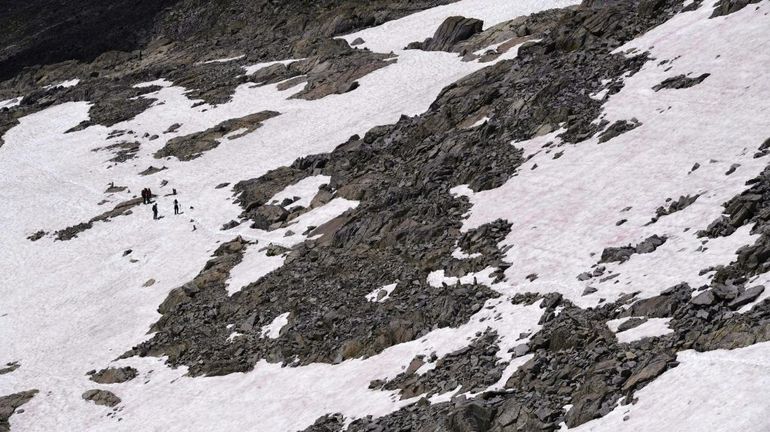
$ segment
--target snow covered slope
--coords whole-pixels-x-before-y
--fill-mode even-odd
[[[627,7],[562,0],[459,0],[336,39],[396,58],[371,69],[318,57],[249,64],[237,51],[195,66],[238,69],[230,98],[218,104],[166,76],[132,83],[127,101],[150,100],[146,109],[110,125],[94,121],[96,100],[80,100],[89,79],[67,78],[27,102],[24,94],[0,103],[5,114],[31,103],[0,140],[0,397],[38,389],[24,405],[0,398],[11,431],[192,431],[407,430],[496,431],[520,430],[639,431],[767,431],[770,321],[764,247],[770,186],[764,173],[770,137],[770,4],[765,0],[714,18],[715,0],[705,0],[683,10],[680,2],[628,2]],[[467,39],[479,49],[447,52],[404,48],[428,37],[453,14],[482,19],[486,32]],[[597,72],[552,89],[545,74],[576,64]],[[456,220],[442,213],[443,201],[423,219],[409,213],[445,189],[441,198],[458,202]],[[306,86],[322,86],[335,79],[356,84],[314,100],[297,96]],[[355,278],[334,280],[349,267],[329,265],[320,283],[315,265],[346,254],[358,270]],[[176,142],[202,146],[192,158],[156,156]],[[100,383],[93,372],[107,367],[135,371],[135,377]],[[149,186],[161,218],[135,198]],[[634,20],[633,39],[610,24],[614,19]],[[580,63],[597,52],[621,67]],[[380,214],[388,217],[372,230],[354,223]],[[513,74],[547,61],[542,77]],[[469,142],[490,154],[451,153]],[[537,102],[551,97],[563,104],[565,113]],[[387,248],[417,251],[398,262]],[[326,75],[340,63],[357,72]],[[418,198],[399,190],[423,185]],[[246,116],[276,112],[253,124]],[[739,196],[751,206],[723,205]],[[390,233],[394,226],[424,237]],[[405,205],[392,218],[387,206]]]

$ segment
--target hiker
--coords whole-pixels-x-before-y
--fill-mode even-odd
[[[147,204],[148,202],[147,193],[147,189],[145,188],[143,188],[141,192],[142,200],[143,204]]]
[[[172,191],[172,195],[177,195],[177,192],[175,188],[173,188]]]
[[[153,215],[153,219],[156,220],[158,219],[158,210],[157,203],[154,203],[152,207]]]
[[[174,210],[174,214],[177,215],[179,214],[179,204],[177,200],[175,198],[173,204]]]
[[[147,197],[148,203],[151,203],[152,201],[152,193],[150,188],[147,188]]]

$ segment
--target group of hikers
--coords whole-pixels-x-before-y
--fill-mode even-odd
[[[153,202],[152,199],[153,196],[151,190],[148,188],[143,188],[141,192],[143,204],[152,204],[153,217],[154,221],[159,219],[158,207],[157,202]],[[174,214],[176,215],[180,214],[180,210],[178,200],[174,198],[173,204]],[[176,195],[176,189],[172,189],[172,195]]]

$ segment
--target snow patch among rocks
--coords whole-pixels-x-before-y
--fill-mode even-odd
[[[9,109],[15,107],[19,105],[23,99],[23,95],[18,97],[6,100],[0,101],[0,110],[5,109]]]
[[[320,186],[328,184],[331,178],[330,176],[318,175],[305,178],[294,184],[289,186],[271,198],[268,203],[280,204],[284,199],[289,199],[300,198],[284,208],[288,210],[300,206],[305,207],[309,207],[312,200],[315,196]]]
[[[612,320],[607,322],[608,327],[615,333],[619,342],[624,343],[629,343],[649,337],[657,337],[672,333],[673,331],[669,326],[670,318],[648,318],[642,323],[632,328],[625,330],[619,332],[619,326],[627,322],[631,319],[640,317],[631,317]]]
[[[45,86],[43,88],[47,90],[55,88],[66,88],[73,87],[80,83],[80,79],[70,79],[72,80],[67,80],[59,83]]]
[[[266,337],[272,339],[276,339],[280,336],[280,332],[288,323],[288,318],[291,312],[286,312],[276,317],[270,324],[266,325],[261,328],[261,337]]]
[[[389,299],[391,294],[396,287],[398,283],[393,283],[374,290],[370,293],[364,297],[370,302],[377,302],[381,303]]]
[[[213,60],[204,61],[197,64],[200,64],[224,63],[230,62],[238,60],[245,58],[245,54],[242,55],[225,58],[211,59]]]

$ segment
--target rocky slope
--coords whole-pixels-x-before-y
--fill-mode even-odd
[[[0,21],[8,29],[0,38],[0,160],[4,172],[0,269],[9,277],[0,289],[0,339],[9,342],[0,357],[0,428],[4,430],[89,430],[442,431],[767,430],[770,336],[768,211],[770,183],[766,159],[769,142],[770,3],[662,0],[440,1],[242,1],[90,2],[78,7],[41,0],[11,7]],[[149,187],[160,217],[138,196]]]

